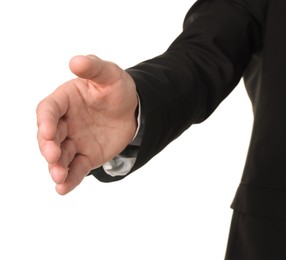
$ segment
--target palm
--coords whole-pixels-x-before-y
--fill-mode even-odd
[[[109,160],[122,151],[126,145],[126,141],[134,132],[133,121],[127,122],[127,111],[129,111],[131,107],[122,107],[122,101],[126,98],[117,93],[116,92],[117,85],[121,86],[122,82],[117,82],[114,84],[109,86],[105,86],[98,90],[97,86],[92,81],[77,79],[69,82],[69,88],[74,88],[68,95],[69,103],[70,105],[63,119],[67,125],[67,138],[73,141],[78,153],[85,156],[89,159],[92,168],[98,167],[103,163]],[[108,99],[105,100],[104,96],[108,95]],[[109,89],[111,90],[109,94]]]
[[[91,72],[96,74],[94,78],[88,68],[93,67],[89,64],[87,70],[82,64],[75,64],[71,66],[72,70],[79,76],[83,74],[87,79],[78,78],[70,81],[64,84],[48,97],[41,102],[38,109],[39,133],[39,142],[41,151],[48,162],[52,176],[57,185],[57,189],[59,193],[64,194],[68,192],[81,182],[81,181],[91,169],[98,167],[115,156],[123,150],[131,139],[134,134],[136,125],[134,113],[137,103],[134,83],[127,73],[123,71],[113,64],[107,63],[104,70],[100,70],[98,74],[93,68]]]

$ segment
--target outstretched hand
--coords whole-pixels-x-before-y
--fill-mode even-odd
[[[136,130],[136,118],[135,113],[137,105],[137,100],[135,84],[132,78],[123,70],[113,63],[102,60],[92,55],[86,56],[77,56],[71,59],[70,64],[71,71],[79,77],[65,83],[58,88],[51,94],[39,103],[37,109],[38,141],[41,152],[48,163],[50,173],[53,180],[56,184],[56,189],[58,193],[63,195],[69,192],[77,186],[92,169],[99,167],[106,162],[110,160],[124,149],[132,139]]]

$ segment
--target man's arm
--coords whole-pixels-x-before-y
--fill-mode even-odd
[[[101,166],[125,150],[135,133],[136,123],[137,92],[141,100],[142,116],[144,127],[142,138],[134,166],[125,176],[143,165],[191,125],[205,120],[238,83],[253,53],[260,48],[263,36],[262,27],[264,11],[266,0],[199,0],[189,12],[186,18],[183,32],[171,45],[165,53],[153,59],[141,63],[125,71],[112,63],[103,61],[93,56],[89,57],[80,56],[71,60],[71,70],[79,77],[64,84],[39,104],[37,111],[38,127],[38,139],[41,152],[46,159],[57,190],[61,194],[66,194],[78,185],[89,172],[102,181],[111,181],[123,178],[107,175]]]
[[[192,125],[204,121],[229,94],[239,82],[250,60],[253,53],[262,47],[263,25],[267,0],[199,0],[190,10],[185,19],[183,32],[178,36],[165,53],[159,56],[141,63],[127,70],[136,83],[136,88],[141,101],[142,115],[144,122],[144,131],[134,166],[126,176],[142,166],[163,149],[167,145]],[[114,181],[120,179],[124,176],[109,177],[100,169],[96,169],[91,173],[101,181]]]

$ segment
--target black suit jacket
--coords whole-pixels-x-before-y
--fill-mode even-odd
[[[142,107],[142,116],[144,120],[144,133],[136,162],[131,172],[139,168],[193,124],[202,122],[211,114],[220,103],[234,89],[243,75],[248,93],[253,105],[254,117],[253,132],[243,176],[232,206],[235,210],[251,214],[275,217],[286,219],[286,15],[286,0],[198,0],[186,15],[183,31],[164,54],[141,63],[127,70],[135,80]],[[96,177],[102,181],[114,181],[123,177],[111,177],[105,174],[101,168],[91,172]]]

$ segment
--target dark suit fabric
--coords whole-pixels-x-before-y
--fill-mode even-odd
[[[131,172],[142,166],[155,155],[192,125],[203,122],[229,94],[244,76],[246,88],[253,106],[254,118],[253,130],[247,158],[242,178],[232,205],[235,212],[280,221],[286,221],[286,40],[286,0],[198,0],[187,14],[185,19],[183,32],[175,39],[166,52],[159,56],[141,63],[127,70],[135,80],[142,107],[142,115],[144,127],[143,137],[136,162]],[[103,181],[110,181],[117,180],[123,177],[108,177],[100,168],[92,172],[97,178]],[[261,260],[271,258],[256,258]],[[242,259],[233,257],[228,259]],[[245,255],[244,260],[248,259]]]
[[[286,222],[280,220],[246,214],[240,212],[234,211],[226,254],[226,260],[281,260],[286,259],[286,248],[285,244],[286,240],[285,233],[286,235]]]

